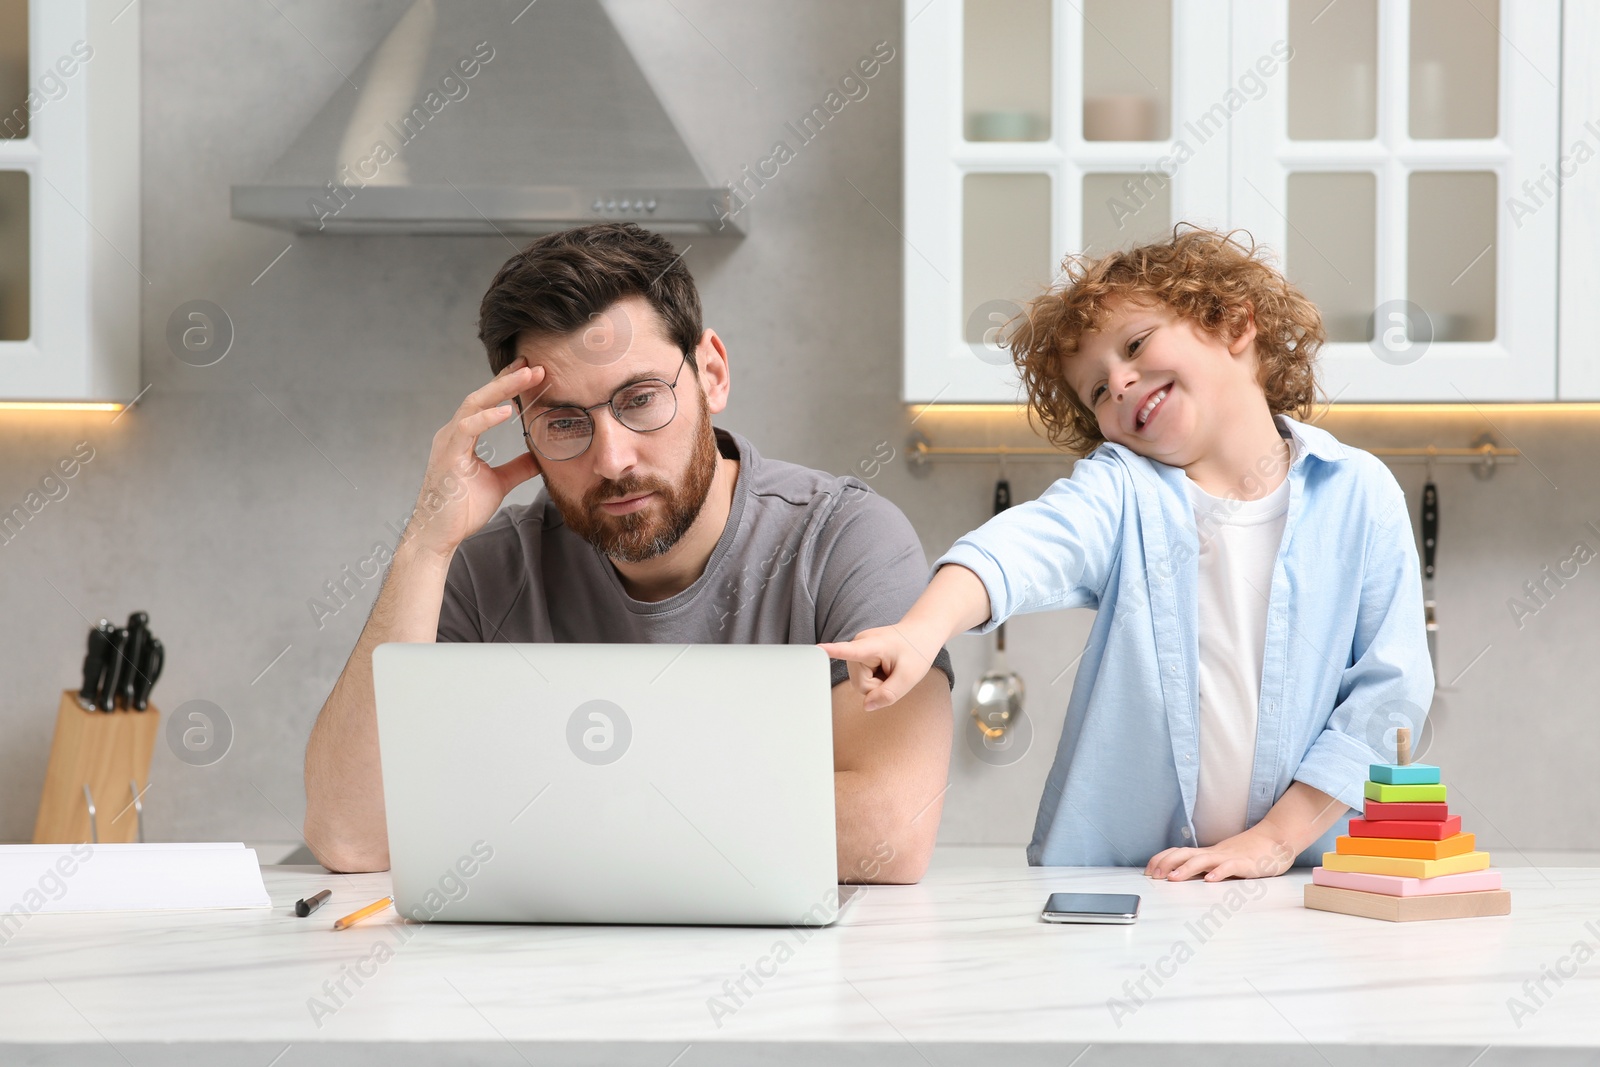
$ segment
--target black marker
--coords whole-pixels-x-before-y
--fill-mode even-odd
[[[307,917],[331,896],[331,890],[324,889],[307,898],[297,901],[295,908],[295,914],[300,917]]]

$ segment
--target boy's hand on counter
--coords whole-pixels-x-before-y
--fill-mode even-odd
[[[894,703],[906,694],[927,674],[942,644],[938,636],[918,629],[904,618],[900,623],[861,631],[852,641],[818,644],[832,658],[847,661],[852,685],[864,695],[864,710],[874,711]]]
[[[1281,841],[1276,839],[1259,825],[1209,847],[1182,847],[1166,849],[1150,858],[1144,873],[1149,877],[1175,881],[1187,880],[1203,874],[1205,881],[1217,881],[1231,877],[1248,878],[1272,877],[1284,873],[1292,866],[1296,854]]]

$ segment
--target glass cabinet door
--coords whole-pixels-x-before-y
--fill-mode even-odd
[[[1053,114],[1052,0],[962,0],[962,87],[964,136],[971,141],[1040,141],[1050,139]]]
[[[1349,401],[1553,400],[1556,394],[1557,188],[1562,0],[921,0],[906,4],[904,397],[908,402],[1018,401],[1018,384],[997,328],[1056,280],[1064,256],[1102,252],[1168,235],[1176,222],[1246,231],[1321,308],[1329,340],[1319,358],[1325,398]]]
[[[29,175],[26,171],[0,169],[0,341],[26,341],[30,335],[31,304],[30,205]]]
[[[1559,73],[1559,0],[1243,0],[1235,6],[1234,59],[1286,42],[1293,55],[1286,75],[1234,116],[1232,208],[1233,219],[1276,253],[1288,277],[1319,305],[1329,339],[1320,360],[1327,399],[1349,401],[1554,400],[1556,212],[1518,201],[1523,181],[1539,178],[1557,158]]]
[[[998,348],[999,332],[1026,295],[1052,273],[1051,216],[1051,180],[1049,174],[975,172],[965,175],[962,202],[962,280],[966,340],[980,359],[998,366],[1009,362],[1009,355]]]
[[[0,0],[0,402],[33,404],[123,404],[138,394],[140,307],[146,280],[139,271],[140,12],[124,0]]]
[[[1008,352],[999,345],[1002,326],[1057,279],[1064,256],[1100,253],[1167,235],[1180,218],[1217,226],[1227,223],[1227,134],[1216,113],[1229,87],[1224,64],[1189,57],[1227,54],[1227,0],[931,0],[906,6],[905,293],[906,350],[904,396],[908,402],[1016,402],[1020,391]]]
[[[0,341],[25,341],[30,335],[30,201],[28,172],[19,166],[26,157],[18,150],[11,151],[9,165],[0,161]],[[20,140],[28,135],[29,35],[28,3],[24,0],[0,0],[0,142]]]

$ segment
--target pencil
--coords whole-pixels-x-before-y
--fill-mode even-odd
[[[339,919],[334,923],[333,930],[342,930],[374,914],[393,903],[392,897],[385,897]]]

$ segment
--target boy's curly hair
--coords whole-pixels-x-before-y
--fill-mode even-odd
[[[1001,333],[1029,397],[1030,420],[1037,417],[1053,444],[1077,455],[1086,455],[1104,441],[1095,415],[1068,386],[1063,363],[1079,349],[1084,334],[1100,327],[1108,313],[1107,303],[1120,297],[1164,305],[1211,335],[1230,343],[1246,326],[1253,308],[1257,332],[1258,376],[1271,411],[1308,421],[1316,401],[1315,355],[1327,337],[1316,305],[1261,257],[1267,250],[1251,240],[1248,246],[1234,240],[1234,231],[1225,233],[1179,223],[1169,239],[1099,256],[1070,255],[1062,262],[1063,277],[1006,324]]]

